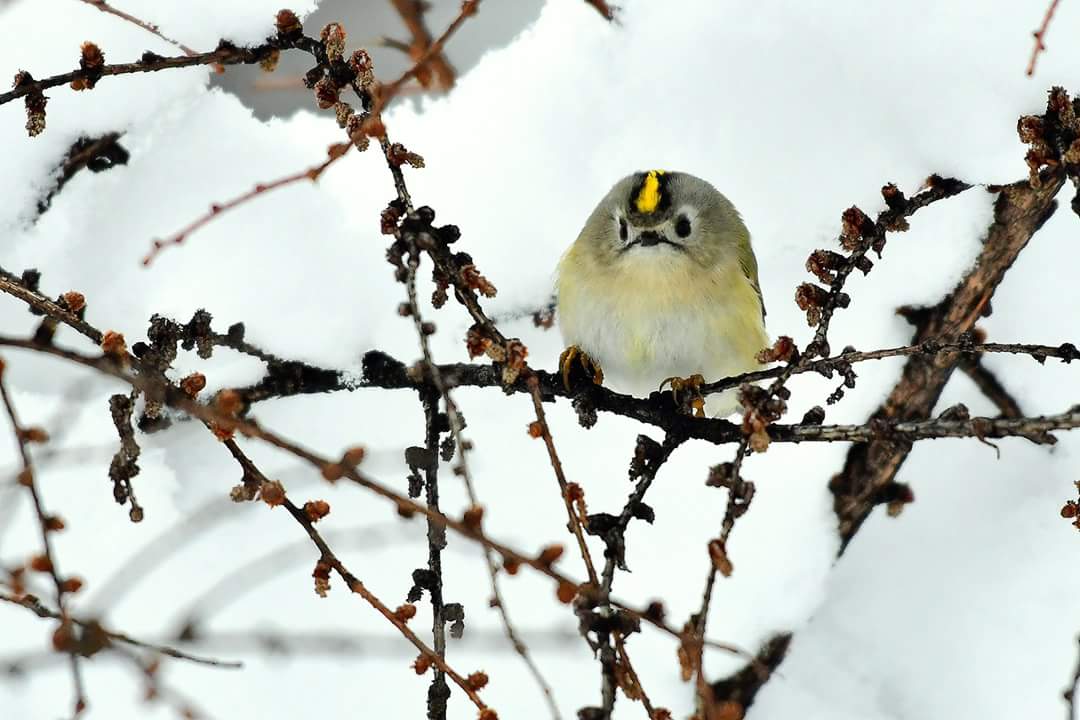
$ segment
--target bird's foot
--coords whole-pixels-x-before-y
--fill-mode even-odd
[[[586,374],[591,376],[592,382],[597,385],[602,385],[604,377],[603,372],[598,363],[576,345],[571,345],[562,352],[559,359],[559,364],[564,386],[569,392],[571,372],[576,359]]]
[[[701,374],[695,374],[686,378],[676,377],[669,377],[662,382],[659,389],[663,392],[665,385],[670,385],[674,401],[679,405],[679,392],[689,391],[688,405],[692,410],[695,417],[706,417],[704,408],[705,404],[704,397],[700,395],[699,388],[706,382]]]

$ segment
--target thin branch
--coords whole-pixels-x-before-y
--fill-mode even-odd
[[[57,617],[62,623],[56,637],[68,637],[70,632],[61,632],[70,623],[65,600],[67,586],[60,576],[57,558],[52,546],[50,535],[50,517],[46,514],[34,470],[28,445],[33,441],[43,442],[47,439],[40,430],[35,440],[35,434],[21,425],[7,387],[4,360],[0,357],[0,395],[17,443],[22,464],[22,469],[18,477],[19,483],[27,488],[31,496],[42,543],[42,558],[54,585],[56,602],[59,609]],[[71,669],[75,694],[74,715],[78,716],[86,708],[86,697],[78,657],[71,643],[55,641],[57,648],[67,652]]]
[[[534,408],[540,433],[545,443],[550,463],[556,477],[568,516],[568,525],[577,542],[587,573],[590,583],[595,586],[599,586],[599,580],[584,535],[583,520],[575,510],[573,498],[571,496],[561,462],[556,451],[543,407],[538,383],[535,374],[526,381],[530,389]]]
[[[1066,720],[1076,720],[1076,696],[1078,684],[1080,684],[1080,657],[1078,657],[1070,682],[1063,694],[1063,697],[1066,703]]]
[[[445,44],[469,17],[475,14],[480,4],[480,0],[463,0],[460,12],[435,41],[428,45],[415,61],[414,65],[394,81],[380,89],[375,114],[379,113],[380,109],[401,90],[402,86],[409,80],[419,75],[430,62],[441,57]],[[395,0],[395,6],[399,3]]]
[[[321,561],[333,568],[351,591],[358,594],[382,615],[426,658],[460,687],[479,710],[483,711],[487,706],[467,680],[448,665],[442,655],[422,641],[408,626],[405,620],[383,603],[354,575],[340,561],[315,527],[305,511],[298,507],[286,497],[282,497],[280,502],[304,529],[320,553]],[[231,438],[225,441],[226,447],[243,468],[246,476],[250,475],[261,484],[269,484],[268,480]],[[428,508],[431,518],[439,514]]]
[[[160,32],[159,26],[140,19],[116,8],[110,5],[104,0],[80,0],[83,2],[94,7],[103,12],[114,15],[147,31],[184,52],[187,56],[194,56],[198,54],[195,51],[179,42],[168,37]]]
[[[1045,38],[1055,11],[1060,1],[1061,0],[1051,0],[1045,12],[1041,25],[1033,34],[1035,43],[1026,71],[1026,75],[1030,77],[1034,74],[1036,63],[1039,55],[1046,49]]]
[[[102,628],[99,623],[68,616],[44,606],[35,596],[27,594],[17,596],[0,592],[0,600],[26,608],[41,618],[60,620],[63,622],[66,618],[80,627],[93,629],[104,634],[109,640],[177,659],[203,665],[229,669],[243,668],[243,663],[238,661],[229,661],[192,654],[166,645],[140,640],[127,634]]]
[[[104,65],[94,70],[76,70],[35,81],[27,75],[12,90],[0,94],[0,105],[33,93],[37,93],[50,88],[68,84],[75,80],[151,72],[179,68],[218,64],[226,65],[241,64],[253,64],[263,61],[276,49],[282,48],[281,44],[268,44],[250,48],[242,48],[225,44],[214,51],[182,56],[164,57],[148,52],[143,55],[141,60],[131,63]]]
[[[157,256],[167,247],[181,245],[193,233],[223,213],[247,202],[262,194],[305,180],[316,182],[330,165],[345,156],[351,145],[344,143],[330,145],[327,154],[327,159],[320,164],[266,183],[258,183],[250,190],[222,203],[214,203],[208,212],[192,221],[174,234],[164,239],[153,239],[151,250],[142,259],[143,266],[149,266]]]
[[[388,38],[383,38],[383,44],[388,47],[394,47],[406,53],[416,64],[415,75],[424,87],[432,87],[442,90],[448,90],[454,85],[456,78],[456,71],[441,51],[432,55],[421,64],[421,59],[425,57],[432,44],[432,38],[423,17],[427,4],[424,0],[391,0],[391,3],[400,16],[412,38],[412,43],[398,43]]]

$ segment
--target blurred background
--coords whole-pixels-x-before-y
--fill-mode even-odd
[[[455,17],[461,6],[460,0],[324,0],[316,11],[304,19],[306,27],[315,30],[330,22],[340,22],[349,33],[349,46],[364,46],[372,56],[377,74],[385,79],[395,77],[411,67],[410,48],[415,53],[418,46],[414,33],[418,30],[429,37],[437,37]],[[310,91],[302,85],[302,76],[311,66],[310,58],[298,53],[287,53],[282,57],[277,71],[272,74],[264,73],[256,66],[232,66],[224,73],[213,76],[212,83],[235,94],[261,118],[289,116],[298,109],[311,109]],[[514,0],[510,2],[484,3],[483,9],[462,26],[446,49],[444,56],[455,77],[467,72],[487,50],[503,46],[536,20],[544,0]],[[439,78],[433,78],[438,89]]]

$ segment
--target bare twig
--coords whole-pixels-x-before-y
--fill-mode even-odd
[[[168,247],[182,244],[188,236],[214,219],[220,214],[245,203],[262,194],[305,180],[316,182],[329,166],[344,156],[351,146],[345,143],[330,145],[327,152],[327,159],[320,164],[266,183],[256,184],[252,189],[221,204],[214,203],[208,212],[193,221],[166,239],[155,239],[152,243],[152,248],[142,260],[144,266],[149,266],[161,251]]]
[[[412,42],[396,44],[388,38],[383,41],[385,45],[397,48],[407,53],[417,66],[414,75],[423,86],[446,91],[454,85],[456,78],[456,72],[441,50],[421,62],[432,44],[432,37],[423,18],[427,3],[422,0],[390,0],[392,4],[400,16],[412,38]]]
[[[0,600],[26,608],[39,617],[64,621],[66,619],[81,627],[90,629],[107,637],[109,641],[121,643],[158,654],[198,664],[229,669],[243,668],[243,663],[238,661],[230,661],[196,655],[166,645],[140,640],[124,633],[106,629],[96,621],[90,621],[68,616],[44,606],[37,597],[27,594],[18,596],[0,592]]]
[[[286,497],[281,497],[281,503],[304,529],[320,553],[320,560],[334,570],[345,582],[350,591],[358,594],[382,615],[432,664],[455,682],[479,710],[484,710],[487,706],[464,676],[460,675],[447,664],[443,656],[425,643],[408,627],[406,619],[388,607],[345,567],[316,529],[307,514]],[[261,484],[269,484],[268,480],[231,438],[224,443],[232,455],[242,466],[246,475],[252,476]],[[437,516],[436,511],[429,509],[429,517]]]
[[[378,114],[381,108],[398,93],[407,81],[422,74],[431,62],[437,58],[441,58],[444,47],[446,43],[468,18],[476,13],[481,0],[463,0],[460,12],[439,37],[429,44],[415,59],[414,65],[392,82],[380,88],[375,113]],[[399,0],[394,0],[395,5],[399,5]],[[405,0],[404,4],[413,4]]]
[[[116,8],[110,5],[104,0],[80,0],[83,2],[94,7],[103,12],[114,15],[147,31],[184,52],[187,56],[194,56],[198,54],[195,51],[179,42],[168,37],[161,33],[159,26],[140,19]]]
[[[1035,40],[1035,44],[1026,70],[1026,75],[1030,77],[1034,74],[1036,63],[1039,55],[1046,49],[1045,38],[1055,11],[1060,1],[1061,0],[1051,0],[1045,12],[1041,25],[1033,34]]]
[[[25,428],[21,425],[6,384],[4,359],[0,358],[0,395],[17,443],[23,467],[18,477],[19,483],[27,488],[31,496],[43,547],[41,561],[53,582],[61,626],[53,638],[57,649],[67,652],[71,669],[75,694],[74,715],[78,715],[86,708],[86,697],[78,657],[72,643],[65,640],[70,637],[70,619],[67,613],[65,596],[68,587],[60,576],[57,558],[53,549],[50,535],[52,525],[50,517],[44,510],[44,505],[37,483],[29,449],[30,442],[45,442],[43,431]]]

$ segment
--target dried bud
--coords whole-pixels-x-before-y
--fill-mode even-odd
[[[757,353],[756,359],[759,363],[764,364],[775,362],[793,362],[798,360],[798,351],[793,339],[788,336],[779,336],[772,347],[763,349]]]
[[[45,529],[53,532],[60,531],[65,529],[65,523],[59,516],[53,515],[51,516],[46,516],[44,521]]]
[[[302,25],[299,19],[295,13],[288,9],[282,9],[277,14],[275,24],[277,31],[280,35],[286,36],[302,32]]]
[[[329,504],[323,500],[307,501],[303,507],[304,512],[308,519],[313,523],[317,522],[329,514],[330,510]]]
[[[481,295],[490,298],[497,296],[497,288],[481,274],[480,274],[475,265],[470,263],[461,267],[459,272],[462,281],[470,289],[479,291]]]
[[[73,291],[65,292],[61,297],[62,303],[72,313],[77,314],[86,306],[85,296],[79,292]]]
[[[558,600],[564,604],[568,604],[572,602],[578,591],[577,586],[570,582],[566,581],[560,581],[556,593]]]
[[[478,691],[484,688],[488,683],[489,679],[486,673],[482,671],[475,671],[477,672],[470,673],[467,678],[467,685],[474,691]]]
[[[393,614],[396,620],[401,623],[406,623],[414,617],[417,613],[417,609],[415,605],[410,603],[405,603],[396,609]]]
[[[358,82],[362,86],[368,85],[374,81],[373,64],[370,56],[365,49],[359,49],[353,52],[349,60],[349,65],[356,74]]]
[[[330,587],[331,565],[321,558],[316,564],[312,573],[314,580],[314,585],[316,594],[323,598],[327,597]]]
[[[478,714],[478,720],[498,720],[498,715],[495,710],[489,707],[483,707]],[[476,0],[467,0],[471,3],[475,3]]]
[[[564,552],[564,547],[559,544],[551,544],[542,549],[537,558],[538,563],[546,567],[550,567]]]
[[[841,237],[841,243],[847,249],[851,250],[858,246],[858,239],[871,234],[873,229],[873,223],[862,210],[854,205],[843,212],[842,216]]]
[[[28,443],[41,444],[48,442],[49,436],[47,432],[41,427],[34,426],[28,428],[20,429],[18,434],[20,439],[24,442]]]
[[[226,416],[231,417],[236,417],[243,407],[243,400],[240,394],[236,390],[230,389],[222,389],[214,396],[214,404],[217,411]]]
[[[408,150],[405,146],[400,143],[393,143],[390,147],[387,154],[388,162],[395,166],[399,167],[403,165],[408,165],[414,168],[421,168],[425,167],[425,162],[422,156],[414,152]]]
[[[521,565],[520,561],[518,559],[511,557],[505,557],[503,561],[503,569],[510,575],[516,575]]]
[[[355,113],[351,105],[343,101],[339,101],[334,107],[335,110],[336,120],[340,128],[344,129],[348,127],[349,121],[354,115]]]
[[[419,654],[412,665],[412,667],[417,675],[424,675],[431,666],[431,658],[425,654]]]
[[[714,539],[709,542],[708,547],[710,558],[714,567],[725,577],[730,577],[733,571],[733,566],[728,556],[723,542],[718,539]]]
[[[462,522],[471,532],[478,532],[480,531],[484,510],[483,506],[477,505],[473,505],[464,512]]]
[[[906,209],[907,201],[903,193],[899,190],[895,184],[889,183],[882,187],[881,193],[886,204],[891,210],[898,212]]]
[[[1061,509],[1060,512],[1061,517],[1067,519],[1072,519],[1077,517],[1080,507],[1076,501],[1069,500],[1065,504]]]
[[[585,496],[583,488],[576,482],[572,482],[567,484],[565,491],[565,495],[566,499],[572,502],[576,502],[584,499]]]
[[[822,310],[829,296],[828,291],[819,286],[808,283],[803,283],[796,289],[795,300],[799,308],[806,312],[808,326],[816,326],[821,322]]]
[[[76,91],[93,88],[102,75],[102,69],[105,63],[105,58],[103,53],[97,45],[88,41],[81,45],[80,67],[84,75],[73,80],[69,86]]]
[[[360,464],[364,460],[366,450],[360,446],[354,446],[345,451],[342,458],[342,464],[350,467],[354,467]]]
[[[100,347],[105,354],[116,359],[126,359],[127,355],[127,348],[125,339],[122,334],[112,331],[106,331],[103,336]]]
[[[286,497],[285,489],[280,481],[275,480],[263,482],[259,491],[261,500],[271,507],[278,506],[284,504]]]
[[[36,572],[47,573],[53,571],[53,566],[47,555],[41,554],[32,557],[29,564],[30,569]]]
[[[821,282],[830,283],[834,281],[836,276],[835,272],[846,264],[845,256],[829,250],[819,249],[810,254],[806,262],[806,270],[817,277]]]
[[[494,346],[493,342],[487,335],[485,330],[478,325],[474,325],[467,330],[466,339],[466,348],[470,359],[484,355]]]
[[[77,577],[72,577],[65,579],[62,583],[62,590],[66,593],[77,593],[83,586],[83,580]]]
[[[330,61],[342,60],[344,51],[347,34],[341,23],[331,22],[322,29],[320,36],[325,47],[327,55]]]
[[[192,399],[206,386],[206,376],[197,372],[189,375],[182,379],[180,383],[181,390]]]
[[[315,84],[314,92],[318,107],[325,110],[333,107],[339,102],[339,89],[328,77],[324,77]]]

